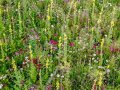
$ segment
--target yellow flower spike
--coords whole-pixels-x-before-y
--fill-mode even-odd
[[[99,74],[99,79],[98,84],[101,88],[102,84],[102,79],[103,73],[101,71]]]
[[[60,48],[62,44],[62,39],[60,35],[59,40],[58,47]]]
[[[47,16],[47,20],[50,20],[51,19],[49,15]]]
[[[49,59],[47,58],[46,64],[46,68],[48,68],[49,64]]]
[[[20,2],[18,2],[18,9],[20,9]]]
[[[67,39],[67,36],[64,32],[64,41],[68,40]]]
[[[12,66],[15,71],[17,68],[15,62],[14,58],[13,60],[12,58]]]
[[[111,22],[111,26],[112,28],[115,24],[114,25],[114,20],[112,20]]]
[[[56,87],[57,89],[55,90],[59,90],[60,84],[58,80],[56,82]]]
[[[104,43],[104,37],[101,42],[101,49],[103,47]]]
[[[32,51],[31,48],[32,48],[30,44],[29,47],[30,59],[34,58],[33,57]]]
[[[47,20],[49,21],[51,18],[49,14],[50,12],[50,5],[48,5],[47,14]]]

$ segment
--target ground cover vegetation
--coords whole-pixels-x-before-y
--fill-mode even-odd
[[[0,0],[0,89],[3,90],[120,90],[120,0]]]

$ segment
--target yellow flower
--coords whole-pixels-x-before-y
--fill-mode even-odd
[[[58,80],[56,82],[56,86],[57,90],[59,90],[59,88],[60,84]]]
[[[61,38],[62,39],[60,35],[59,40],[58,48],[59,47],[60,48],[62,44],[61,40],[62,42]]]
[[[15,62],[14,58],[13,60],[12,58],[12,66],[15,71],[17,68]]]
[[[29,45],[29,47],[30,53],[29,51],[30,55],[31,60],[33,56],[31,48],[31,45]]]
[[[50,20],[50,16],[48,14],[47,19],[48,20]]]
[[[101,42],[101,49],[103,47],[104,41],[104,37]]]
[[[47,58],[46,64],[46,68],[48,68],[49,64],[49,59]]]

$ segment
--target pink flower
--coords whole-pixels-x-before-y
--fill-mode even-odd
[[[55,45],[59,44],[58,43],[58,42],[54,40],[50,40],[50,44]]]
[[[110,46],[110,48],[109,48],[112,53],[119,52],[120,50],[119,48],[115,48],[114,46]]]
[[[69,46],[73,47],[75,45],[74,42],[70,42],[69,45]]]
[[[19,52],[15,52],[15,55],[18,56],[19,54]]]
[[[96,47],[95,43],[93,46],[94,50]]]
[[[52,90],[52,85],[48,85],[45,90]]]

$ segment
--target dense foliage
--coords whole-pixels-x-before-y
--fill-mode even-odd
[[[0,0],[0,89],[3,90],[120,90],[120,0]]]

